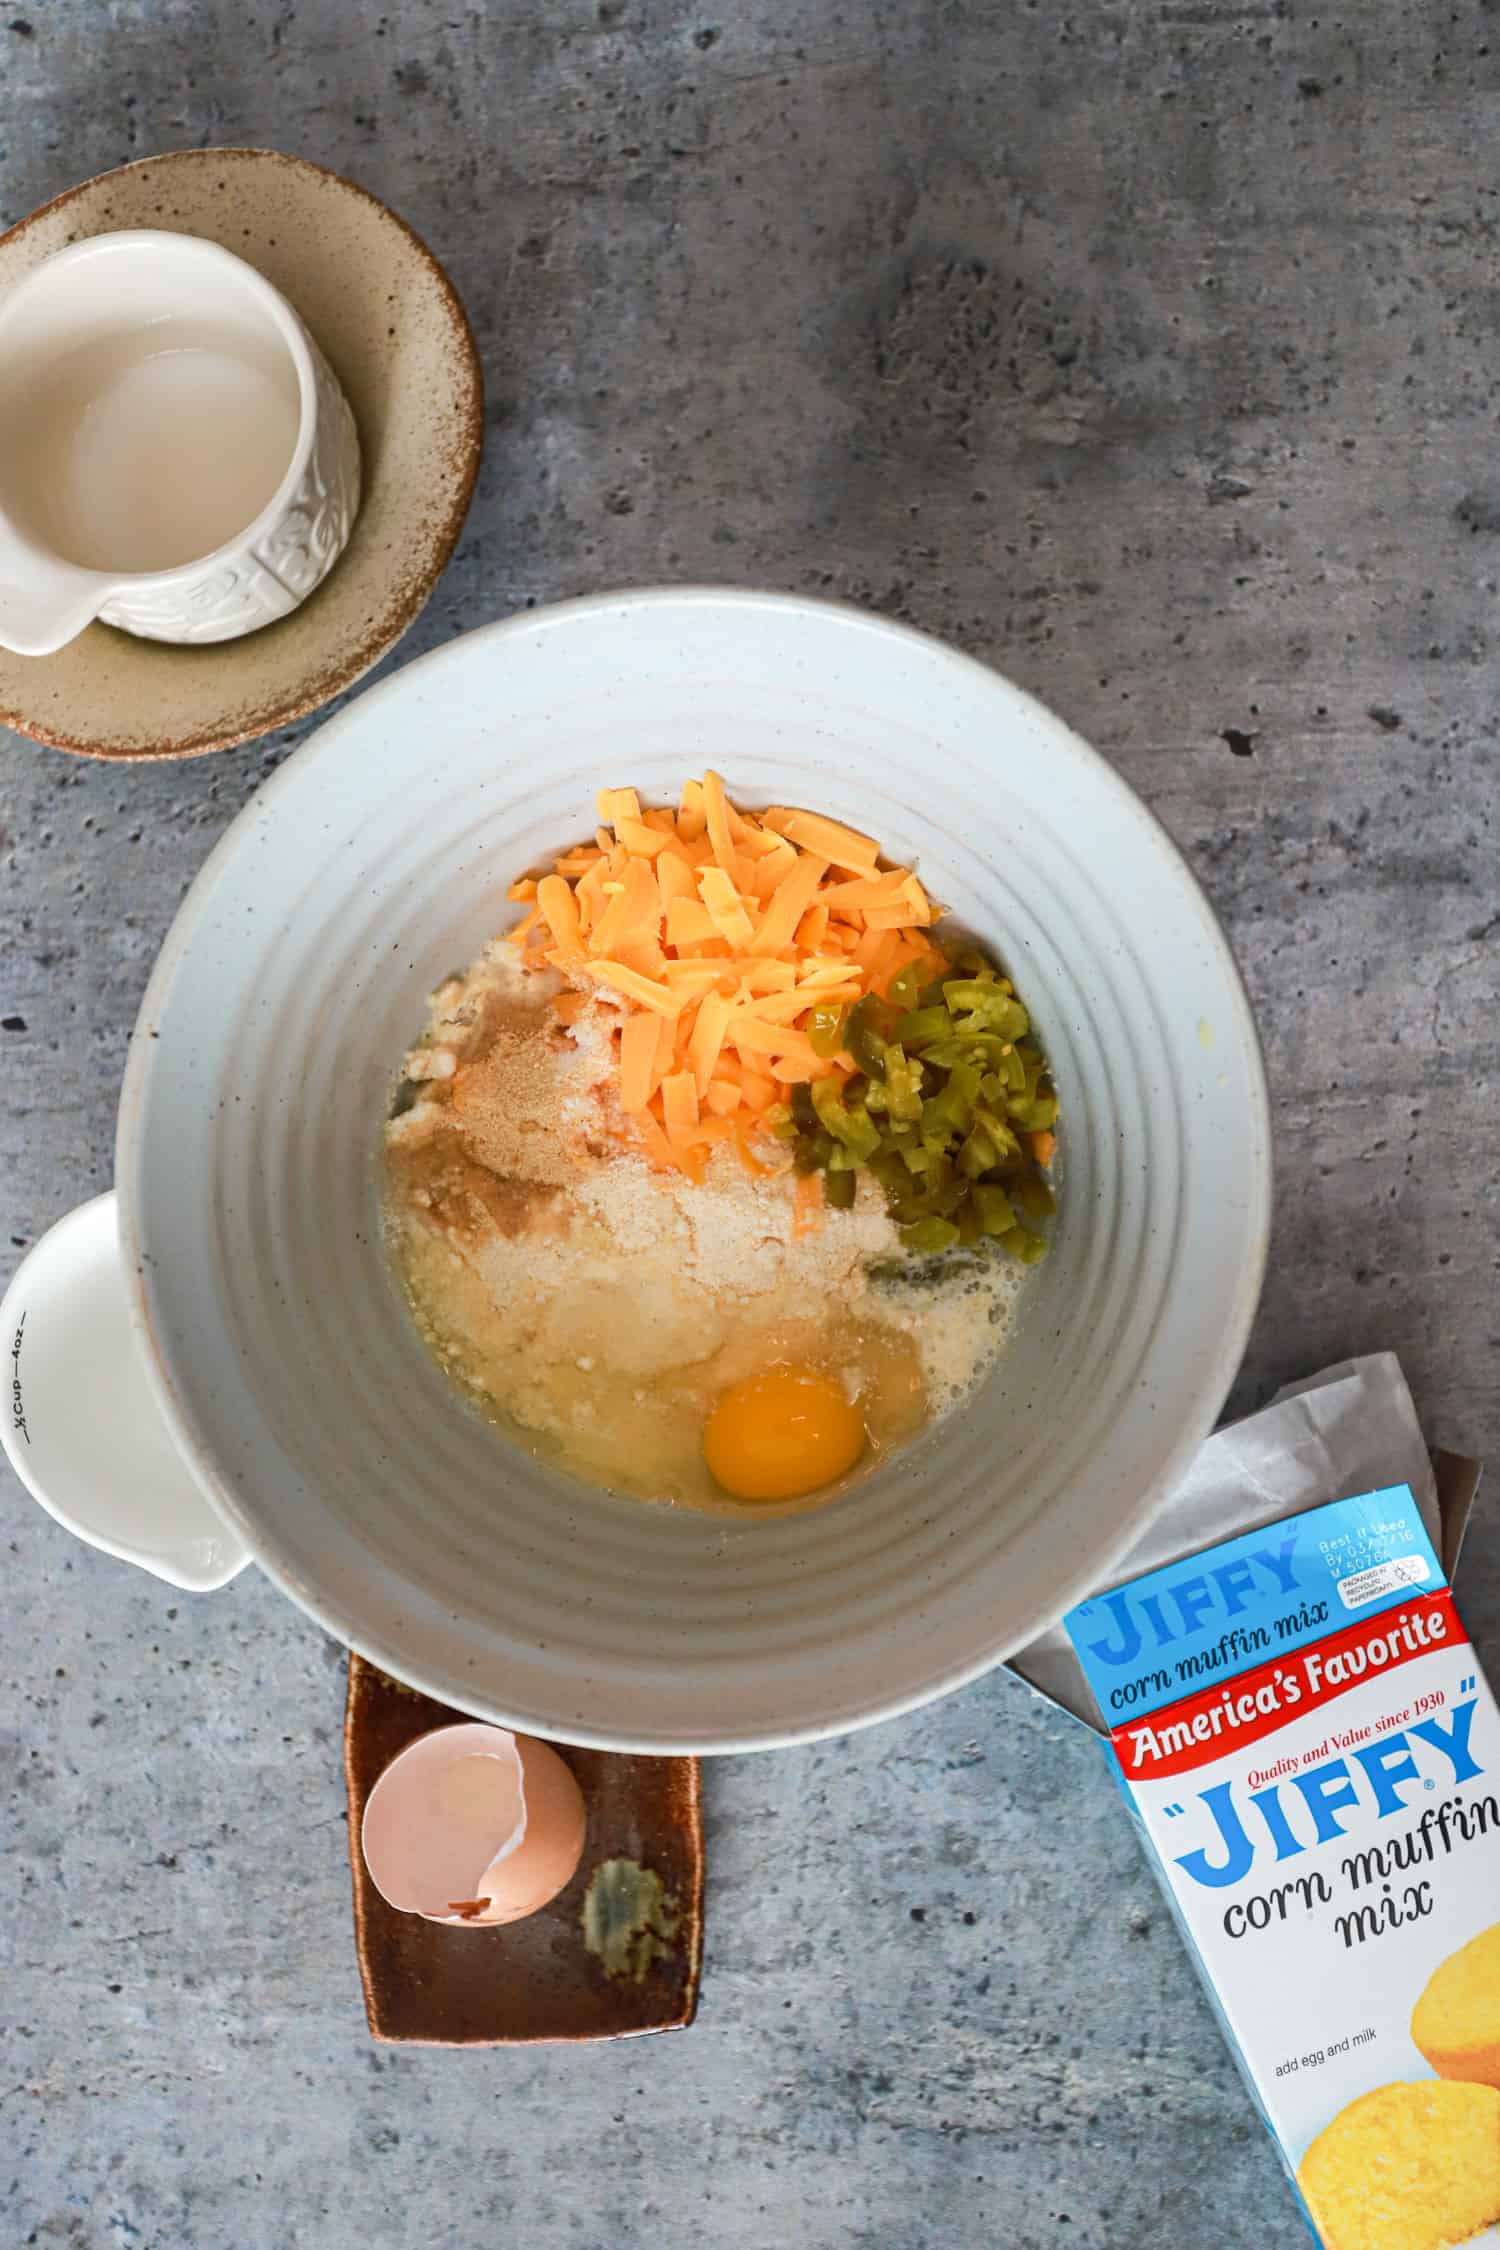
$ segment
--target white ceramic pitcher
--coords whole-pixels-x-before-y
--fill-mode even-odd
[[[64,646],[96,618],[148,639],[201,643],[238,637],[290,613],[322,581],[346,544],[360,500],[360,455],[353,417],[337,381],[291,305],[251,266],[216,244],[171,232],[135,229],[89,238],[46,259],[0,302],[0,644],[22,655],[45,656]]]

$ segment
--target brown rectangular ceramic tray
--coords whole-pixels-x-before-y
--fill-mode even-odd
[[[496,1928],[464,1928],[430,1922],[389,1907],[369,1880],[360,1849],[360,1827],[369,1790],[393,1757],[420,1734],[471,1717],[402,1686],[351,1653],[344,1736],[356,1942],[370,2031],[380,2042],[468,2046],[605,2039],[687,2026],[696,2007],[702,1928],[703,1864],[698,1763],[695,1759],[622,1755],[555,1745],[580,1783],[589,1813],[584,1854],[573,1880],[549,1906],[527,1920]]]

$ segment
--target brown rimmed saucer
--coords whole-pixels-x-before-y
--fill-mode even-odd
[[[578,1778],[588,1810],[588,1829],[580,1868],[564,1891],[537,1915],[505,1927],[462,1929],[391,1909],[371,1883],[358,1844],[366,1800],[379,1774],[408,1743],[433,1729],[471,1716],[403,1686],[351,1653],[344,1734],[356,1943],[370,2031],[381,2042],[447,2046],[475,2046],[606,2039],[687,2026],[695,2012],[701,1951],[704,1874],[698,1762],[693,1758],[633,1756],[554,1745]]]
[[[0,295],[56,250],[104,232],[141,227],[186,233],[228,247],[266,276],[297,308],[334,367],[355,412],[363,450],[364,498],[347,550],[321,588],[287,619],[237,640],[193,648],[150,642],[96,623],[63,651],[38,659],[0,650],[0,722],[50,746],[103,759],[169,759],[217,750],[288,725],[347,689],[394,645],[424,607],[457,542],[483,447],[483,391],[478,355],[464,310],[443,268],[407,225],[368,191],[314,163],[266,149],[212,149],[168,153],[95,177],[44,205],[0,238]]]

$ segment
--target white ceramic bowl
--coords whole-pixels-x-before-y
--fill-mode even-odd
[[[704,589],[589,599],[474,633],[412,665],[325,725],[238,817],[191,889],[150,983],[127,1069],[117,1148],[121,1233],[162,1406],[193,1473],[265,1570],[330,1630],[395,1674],[476,1715],[580,1743],[657,1751],[748,1749],[853,1728],[949,1691],[1015,1650],[1098,1580],[1135,1538],[1215,1418],[1240,1356],[1262,1276],[1269,1203],[1268,1109],[1254,1028],[1235,968],[1206,903],[1161,829],[1106,764],[1037,703],[980,665],[879,618],[799,600]],[[513,1452],[459,1403],[418,1342],[382,1260],[377,1155],[389,1084],[431,987],[507,919],[506,884],[593,826],[595,789],[607,781],[663,798],[711,763],[742,802],[801,802],[872,832],[1011,965],[1051,1055],[1063,1111],[1062,1205],[1052,1255],[1030,1284],[1019,1334],[974,1399],[835,1505],[745,1526],[605,1497]]]

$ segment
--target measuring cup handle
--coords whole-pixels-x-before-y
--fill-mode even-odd
[[[24,538],[4,517],[0,515],[0,645],[20,655],[43,656],[56,652],[75,638],[94,620],[108,598],[113,583],[106,575],[61,561]]]
[[[218,1515],[177,1450],[154,1396],[131,1314],[120,1255],[115,1196],[111,1192],[74,1209],[37,1242],[20,1265],[0,1302],[4,1395],[0,1442],[22,1484],[55,1520],[90,1545],[136,1564],[184,1591],[211,1591],[228,1583],[251,1558],[241,1538]]]

